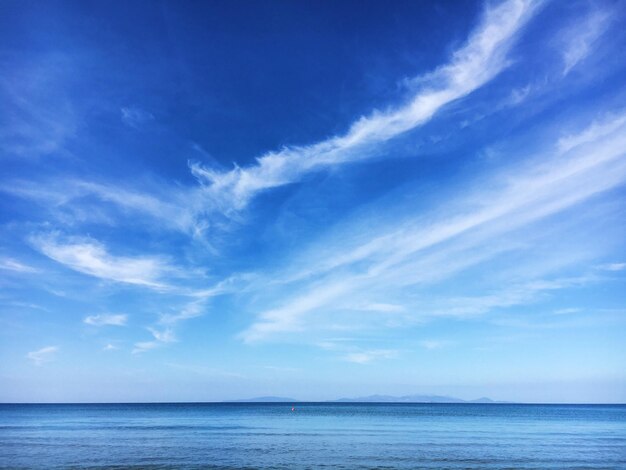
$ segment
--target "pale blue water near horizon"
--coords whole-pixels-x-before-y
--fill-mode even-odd
[[[463,468],[534,469],[561,468],[590,469],[609,469],[626,468],[626,405],[416,404],[296,403],[292,413],[290,403],[173,403],[165,404],[0,404],[0,469],[213,469],[370,468],[374,469],[409,468],[459,469]]]

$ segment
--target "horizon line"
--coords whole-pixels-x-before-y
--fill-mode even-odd
[[[240,405],[253,404],[274,405],[298,403],[301,404],[327,404],[350,405],[360,404],[375,405],[413,405],[417,404],[432,405],[548,405],[561,406],[565,405],[594,406],[626,406],[626,402],[530,402],[496,401],[485,402],[467,401],[434,402],[422,401],[409,402],[359,401],[325,400],[297,400],[297,399],[286,401],[248,401],[244,399],[242,400],[198,401],[148,401],[142,402],[138,401],[102,402],[0,402],[0,406],[7,405],[145,405],[216,404]]]

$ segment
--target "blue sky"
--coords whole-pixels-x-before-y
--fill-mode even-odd
[[[201,401],[276,394],[311,400],[374,394],[432,393],[531,402],[626,402],[626,86],[626,7],[619,1],[547,1],[509,0],[502,2],[130,2],[2,2],[0,9],[0,233],[0,401]]]

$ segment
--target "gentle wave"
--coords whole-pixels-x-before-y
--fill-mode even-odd
[[[384,468],[499,468],[533,469],[556,468],[626,468],[626,406],[501,405],[387,404],[298,404],[295,413],[288,404],[144,404],[125,405],[0,405],[0,469],[180,469],[201,469]]]

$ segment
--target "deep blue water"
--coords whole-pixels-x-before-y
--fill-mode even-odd
[[[207,468],[239,469],[244,468],[451,468],[545,469],[550,468],[626,468],[626,406],[584,405],[382,404],[297,404],[293,413],[290,404],[238,404],[105,404],[73,405],[0,405],[0,469],[107,468],[161,469],[180,468],[194,469]]]

